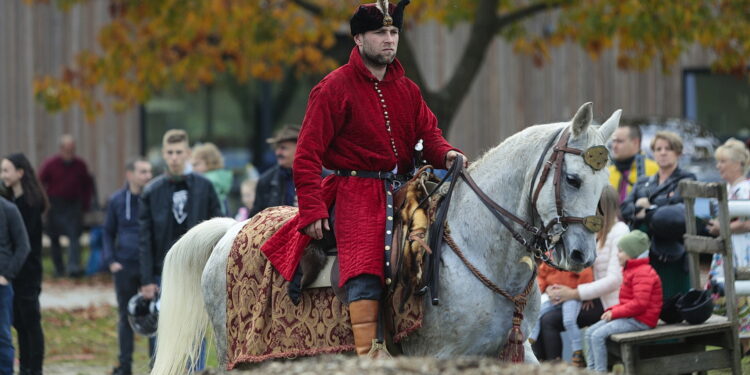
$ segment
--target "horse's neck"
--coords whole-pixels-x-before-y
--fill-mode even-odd
[[[532,176],[546,139],[552,136],[552,132],[542,131],[513,137],[490,151],[483,157],[468,171],[479,187],[493,200],[502,207],[527,222],[532,223],[529,201],[530,187],[533,182]],[[486,261],[485,271],[501,273],[508,272],[516,273],[515,266],[520,258],[528,254],[525,248],[512,238],[511,234],[479,199],[477,195],[462,181],[457,185],[448,215],[448,221],[453,233],[460,232],[461,241],[471,254],[472,259]],[[528,234],[519,226],[508,219],[516,231],[528,238]]]

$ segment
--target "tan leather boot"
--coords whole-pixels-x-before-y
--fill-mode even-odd
[[[349,311],[352,328],[354,336],[356,351],[359,356],[363,356],[367,355],[372,347],[373,340],[377,338],[377,328],[379,301],[375,300],[360,300],[349,303]]]

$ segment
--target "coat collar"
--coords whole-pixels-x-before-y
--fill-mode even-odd
[[[683,177],[683,173],[679,166],[673,171],[673,172],[662,184],[658,184],[658,172],[649,178],[649,183],[651,186],[651,192],[650,196],[655,196],[672,186],[675,180],[681,179]]]
[[[377,81],[373,74],[368,70],[363,61],[361,55],[357,46],[354,46],[350,55],[349,64],[360,74],[364,76],[367,80]],[[382,82],[394,81],[405,76],[405,71],[398,59],[394,59],[392,63],[387,66],[385,75]]]
[[[650,261],[648,257],[644,257],[646,258],[640,258],[628,260],[625,265],[624,269],[629,269],[631,270],[640,266],[645,265],[649,265]]]

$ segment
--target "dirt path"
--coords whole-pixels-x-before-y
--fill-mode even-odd
[[[112,283],[80,283],[67,281],[62,282],[48,283],[43,283],[42,292],[40,298],[40,303],[42,310],[53,308],[71,309],[87,307],[91,305],[116,305],[116,297]]]

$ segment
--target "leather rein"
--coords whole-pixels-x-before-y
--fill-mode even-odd
[[[430,255],[430,268],[428,285],[433,306],[438,304],[439,266],[441,242],[445,241],[477,278],[493,291],[501,290],[478,271],[463,255],[458,247],[445,229],[447,213],[455,183],[459,177],[464,181],[496,218],[511,234],[513,238],[527,249],[536,258],[556,269],[564,270],[548,255],[560,240],[570,224],[582,224],[590,231],[595,232],[601,229],[601,217],[596,216],[580,217],[567,216],[562,206],[561,188],[562,168],[565,153],[581,155],[586,163],[595,170],[601,170],[606,164],[608,153],[604,146],[595,146],[585,150],[566,147],[571,133],[565,129],[557,132],[547,144],[538,161],[532,181],[530,196],[530,202],[532,217],[539,215],[536,206],[540,192],[552,168],[556,169],[553,178],[557,216],[546,225],[539,216],[540,225],[538,227],[523,219],[505,209],[489,197],[463,168],[463,161],[460,157],[455,160],[447,175],[424,200],[430,197],[446,180],[450,179],[450,185],[438,210],[436,218],[430,229],[430,247],[434,253]],[[522,298],[525,305],[525,297],[529,290],[528,284],[522,295],[511,297],[505,293],[498,293],[516,302],[515,298]],[[510,222],[514,222],[532,235],[528,240]],[[562,225],[562,232],[549,234],[556,224]],[[539,175],[543,162],[544,168],[534,190],[534,183]],[[551,149],[552,153],[545,164],[543,159]],[[551,148],[561,132],[562,133],[557,143]],[[532,276],[529,286],[535,278]]]

